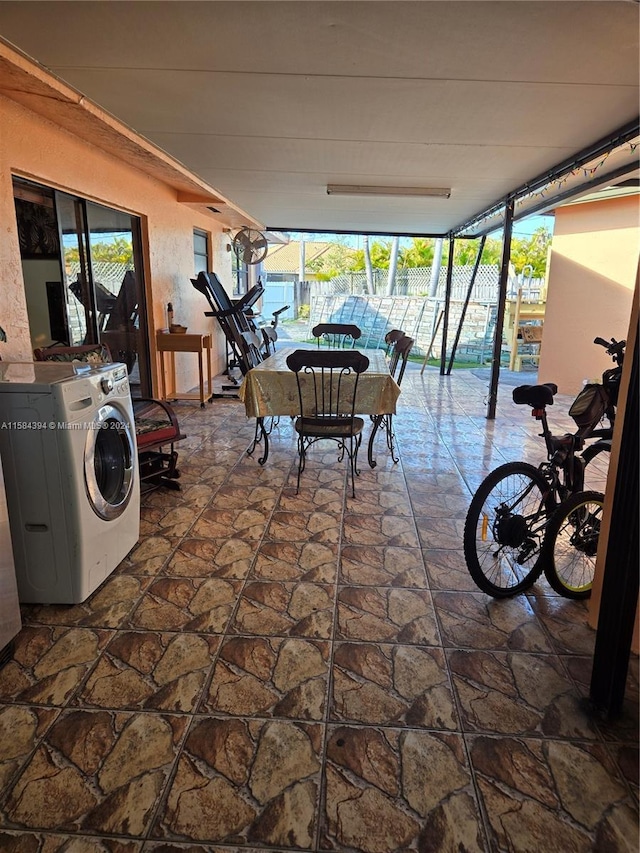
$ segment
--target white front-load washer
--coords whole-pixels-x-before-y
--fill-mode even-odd
[[[24,603],[79,603],[85,600],[119,564],[138,541],[140,518],[140,489],[134,420],[126,366],[121,364],[93,365],[56,362],[26,363],[0,362],[0,449],[4,471],[19,598]]]

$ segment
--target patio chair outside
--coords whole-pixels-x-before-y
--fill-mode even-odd
[[[399,387],[404,375],[409,355],[414,344],[414,340],[399,330],[392,330],[384,339],[390,349],[390,355],[389,370]],[[385,428],[387,445],[393,462],[397,463],[399,458],[395,453],[395,437],[393,431],[393,414],[384,414],[381,423]],[[393,334],[399,332],[401,334]]]
[[[364,419],[355,415],[355,403],[359,377],[369,367],[369,359],[358,351],[338,350],[296,350],[287,357],[287,365],[296,375],[300,413],[293,424],[298,436],[298,468],[296,493],[299,492],[301,475],[305,468],[307,451],[310,446],[319,441],[328,439],[337,442],[339,451],[339,461],[347,455],[351,478],[352,496],[355,497],[355,475],[359,473],[357,466],[357,455],[361,444]]]
[[[312,334],[317,340],[318,348],[323,340],[327,344],[329,348],[354,348],[356,340],[360,338],[362,333],[359,327],[353,324],[335,323],[319,323],[312,330]]]
[[[401,338],[406,336],[406,334],[403,330],[397,329],[391,329],[385,336],[385,341],[386,347],[385,352],[387,356],[390,356],[391,352],[396,341]]]

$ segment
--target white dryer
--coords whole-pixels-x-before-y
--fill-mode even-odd
[[[139,538],[140,510],[140,490],[134,420],[126,367],[120,363],[94,366],[76,363],[44,362],[32,363],[0,362],[0,449],[4,471],[19,598],[24,603],[81,603],[96,589],[132,549]]]

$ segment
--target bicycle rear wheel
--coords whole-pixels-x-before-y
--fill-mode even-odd
[[[590,596],[593,583],[604,500],[602,492],[586,491],[574,494],[559,506],[549,521],[543,547],[543,558],[545,575],[552,588],[561,595],[574,599],[584,599]]]
[[[499,467],[486,477],[473,497],[466,517],[463,542],[465,559],[471,576],[479,588],[491,596],[499,598],[512,596],[529,588],[542,573],[541,550],[547,520],[555,505],[549,485],[537,468],[525,462],[512,462]]]

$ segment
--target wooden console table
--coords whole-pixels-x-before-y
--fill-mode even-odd
[[[156,343],[157,349],[160,354],[160,376],[162,400],[200,400],[201,408],[205,408],[205,399],[211,399],[212,393],[212,372],[211,351],[212,343],[211,334],[176,334],[157,332],[156,337]],[[199,393],[178,393],[176,389],[175,356],[176,352],[189,352],[198,354],[199,382]],[[206,354],[207,370],[207,383],[208,393],[205,394],[203,354]],[[169,374],[167,375],[165,353],[170,353]]]

